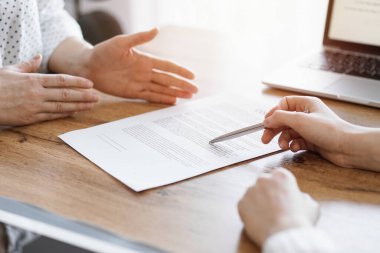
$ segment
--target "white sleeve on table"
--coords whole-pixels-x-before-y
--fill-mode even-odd
[[[327,235],[326,235],[321,231],[315,228],[296,228],[279,232],[269,237],[266,241],[263,246],[263,253],[335,253],[339,252],[338,249]]]

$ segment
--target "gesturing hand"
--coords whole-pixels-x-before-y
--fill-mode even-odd
[[[41,64],[42,57],[39,55],[32,60],[15,65],[5,67],[0,69],[0,125],[24,125],[49,120],[66,117],[76,112],[91,109],[94,103],[98,101],[98,97],[91,89],[93,85],[92,82],[83,78],[64,75],[52,75],[35,73]]]
[[[153,30],[132,35],[120,35],[102,43],[89,50],[88,54],[86,55],[84,75],[93,81],[96,88],[106,93],[122,97],[144,99],[153,102],[172,104],[176,103],[176,98],[190,98],[193,93],[197,92],[197,87],[188,80],[194,78],[193,73],[188,70],[169,61],[161,59],[139,52],[134,47],[150,41],[156,37],[158,30],[153,28]]]
[[[319,214],[319,206],[310,196],[300,191],[297,184],[294,176],[287,169],[279,168],[274,170],[271,174],[265,174],[259,177],[255,185],[249,189],[239,203],[238,207],[241,218],[245,226],[245,230],[248,237],[260,246],[272,235],[284,230],[301,227],[308,227],[313,226],[317,219]]]

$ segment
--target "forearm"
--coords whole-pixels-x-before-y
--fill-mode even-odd
[[[61,42],[58,46],[53,52],[49,60],[48,65],[48,69],[53,72],[66,74],[88,78],[88,72],[89,56],[93,46],[83,40],[74,37],[70,37]]]
[[[353,130],[346,133],[346,141],[345,145],[347,149],[348,157],[348,163],[350,167],[358,168],[376,171],[380,171],[380,128],[356,127]]]

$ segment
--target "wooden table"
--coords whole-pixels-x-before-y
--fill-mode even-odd
[[[238,166],[221,169],[186,181],[140,193],[136,193],[107,174],[63,143],[57,136],[68,131],[92,126],[162,108],[166,106],[105,96],[92,112],[79,113],[75,117],[23,127],[14,128],[0,132],[0,194],[33,204],[67,217],[91,223],[110,230],[131,239],[144,242],[172,252],[258,252],[257,248],[244,235],[236,207],[238,201],[257,175],[257,168],[268,166],[282,166],[291,170],[296,176],[302,190],[309,193],[318,200],[331,201],[347,201],[348,209],[340,208],[342,216],[348,210],[360,210],[363,221],[367,219],[365,212],[353,203],[371,204],[372,214],[377,212],[380,205],[380,174],[362,170],[346,169],[335,166],[313,153],[299,153],[294,155],[288,152],[242,163]],[[149,51],[168,56],[192,67],[199,76],[197,81],[202,91],[200,96],[208,95],[218,90],[218,84],[221,90],[239,90],[243,89],[273,104],[280,98],[291,93],[266,88],[258,82],[260,71],[247,71],[232,63],[239,61],[226,51],[231,46],[224,47],[220,41],[225,41],[218,35],[203,31],[197,31],[168,27],[161,30],[162,36],[144,49]],[[328,105],[341,116],[347,120],[359,124],[376,127],[380,127],[380,110],[373,108],[334,101],[324,100]],[[324,222],[323,228],[334,230],[334,223]],[[368,223],[378,227],[380,219],[374,220],[372,215]],[[181,46],[176,43],[175,38],[189,41]],[[191,51],[196,43],[200,43],[199,52]],[[218,55],[214,46],[223,53]],[[358,227],[358,233],[366,228]]]

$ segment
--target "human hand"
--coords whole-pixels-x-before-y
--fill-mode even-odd
[[[349,145],[350,138],[346,135],[350,132],[354,132],[357,127],[341,119],[320,100],[314,97],[298,96],[290,96],[282,99],[279,104],[267,113],[264,123],[265,129],[262,138],[263,143],[268,144],[276,135],[280,134],[279,141],[280,147],[284,150],[290,150],[294,152],[301,150],[307,150],[317,152],[330,161],[338,165],[345,167],[351,167],[350,160],[352,156],[351,149],[353,145]]]
[[[158,33],[158,29],[154,29],[148,32],[144,32],[131,35],[123,35],[117,36],[94,47],[88,50],[84,57],[86,63],[82,64],[85,67],[81,75],[91,79],[99,90],[112,95],[128,98],[137,98],[159,103],[174,104],[177,98],[191,98],[192,94],[197,92],[197,87],[189,80],[194,78],[193,73],[185,68],[166,60],[160,59],[138,51],[134,47],[148,42],[154,39]]]
[[[69,116],[76,112],[80,111],[89,110],[98,100],[98,96],[91,89],[93,85],[92,82],[83,78],[66,75],[52,75],[35,73],[41,64],[42,58],[39,54],[32,60],[15,65],[5,67],[0,69],[0,125],[25,125],[43,121],[61,118]]]
[[[319,205],[309,195],[302,193],[298,187],[296,180],[293,174],[287,170],[282,168],[277,168],[270,174],[265,174],[259,177],[255,185],[249,189],[239,203],[238,208],[240,216],[245,226],[245,231],[248,237],[254,242],[261,247],[268,238],[276,233],[289,229],[303,227],[310,227],[314,225],[319,215]]]

